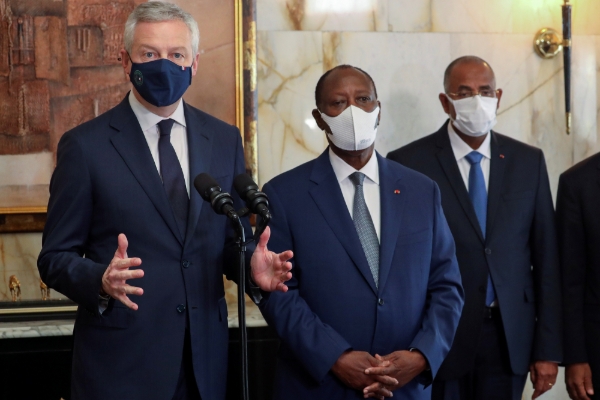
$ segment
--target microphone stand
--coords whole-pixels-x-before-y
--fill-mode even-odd
[[[247,339],[247,333],[245,307],[245,288],[246,280],[245,257],[246,248],[247,244],[244,229],[240,218],[248,215],[251,211],[247,208],[243,208],[234,217],[230,218],[233,227],[236,233],[236,246],[238,254],[239,268],[238,299],[238,320],[240,335],[242,378],[242,396],[243,400],[249,400],[249,391]],[[258,243],[260,236],[270,221],[272,215],[268,213],[261,218],[259,223],[255,230],[254,236],[254,240]]]
[[[245,306],[245,280],[246,278],[245,263],[246,242],[245,233],[240,217],[236,215],[237,218],[231,219],[232,225],[236,233],[236,248],[238,253],[239,271],[238,294],[238,320],[240,335],[241,358],[242,378],[242,400],[249,400],[248,371],[247,336]]]

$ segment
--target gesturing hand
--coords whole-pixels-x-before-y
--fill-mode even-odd
[[[404,351],[397,351],[385,356],[376,355],[375,358],[380,361],[388,363],[380,366],[370,367],[365,370],[365,374],[370,375],[389,376],[395,378],[397,382],[396,385],[390,387],[391,392],[405,385],[425,370],[427,366],[427,362],[424,356],[418,351]],[[366,394],[371,393],[378,385],[365,387],[364,392]]]
[[[292,275],[290,271],[292,266],[288,260],[293,257],[293,252],[289,250],[278,254],[268,250],[267,245],[270,235],[270,229],[268,226],[260,237],[260,239],[252,256],[251,263],[252,278],[257,285],[263,290],[269,292],[277,290],[284,292],[288,291],[288,287],[283,283],[291,279]]]
[[[590,396],[594,396],[594,391],[592,381],[592,374],[590,366],[588,363],[574,363],[566,366],[565,375],[565,380],[570,398],[574,400],[590,400]]]
[[[558,370],[558,364],[550,361],[536,361],[530,365],[530,377],[534,388],[534,392],[531,399],[535,399],[552,388],[556,381]]]
[[[129,270],[130,267],[136,267],[142,264],[141,258],[128,258],[127,253],[128,242],[125,234],[119,234],[118,239],[118,247],[112,260],[111,261],[102,278],[102,290],[113,298],[121,301],[124,305],[133,310],[138,310],[138,305],[130,300],[127,295],[129,294],[138,295],[143,295],[143,289],[129,285],[125,282],[129,279],[140,278],[144,276],[143,270],[139,269],[133,270]]]
[[[363,392],[365,398],[371,397],[381,399],[385,397],[392,397],[392,392],[386,388],[397,385],[397,380],[391,377],[382,375],[377,375],[369,376],[365,374],[365,369],[375,366],[379,366],[384,367],[389,365],[389,362],[376,359],[367,352],[359,351],[347,351],[340,356],[332,368],[332,372],[347,386],[361,391],[366,387],[372,387],[369,393]]]

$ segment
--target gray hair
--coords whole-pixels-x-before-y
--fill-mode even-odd
[[[131,53],[133,44],[134,31],[138,23],[143,22],[159,22],[177,20],[184,22],[190,31],[192,39],[191,44],[194,59],[198,51],[200,36],[197,23],[191,15],[175,4],[159,1],[150,1],[141,4],[135,8],[126,21],[124,32],[124,45],[127,52]]]

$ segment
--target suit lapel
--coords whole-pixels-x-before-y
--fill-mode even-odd
[[[176,238],[183,244],[183,241],[161,180],[147,143],[138,121],[129,104],[128,96],[115,108],[109,124],[119,132],[111,137],[111,142],[145,192]]]
[[[436,133],[436,144],[439,149],[437,156],[439,162],[459,202],[472,226],[476,231],[481,241],[484,242],[484,239],[479,222],[476,215],[466,187],[459,170],[457,162],[449,140],[447,128],[447,123]]]
[[[379,167],[381,216],[380,264],[379,277],[379,290],[382,294],[390,271],[397,240],[400,230],[403,226],[402,216],[406,198],[404,194],[406,189],[398,175],[394,176],[389,167],[389,161],[377,154]],[[394,192],[399,189],[399,193]]]
[[[197,225],[202,207],[204,202],[200,195],[194,188],[193,183],[196,176],[203,172],[208,172],[211,160],[212,148],[212,137],[206,130],[204,126],[206,121],[194,111],[184,101],[184,107],[187,129],[188,147],[190,174],[190,205],[186,235],[186,245],[191,240]]]
[[[375,294],[377,294],[377,289],[365,255],[357,233],[349,213],[338,182],[330,162],[328,153],[329,148],[316,159],[310,178],[316,185],[311,188],[309,192],[325,219],[336,236]]]
[[[500,202],[502,186],[505,168],[509,155],[503,152],[501,144],[501,139],[493,132],[491,132],[491,150],[490,173],[488,187],[488,200],[486,236],[491,232],[495,218],[497,209]]]

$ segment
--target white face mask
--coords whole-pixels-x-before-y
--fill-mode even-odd
[[[331,117],[321,112],[321,116],[331,129],[332,134],[327,133],[328,137],[335,146],[343,150],[363,150],[371,146],[375,140],[378,126],[379,106],[370,113],[350,104],[342,113],[335,117]]]
[[[451,115],[450,118],[456,128],[461,132],[469,136],[476,137],[482,136],[488,133],[496,123],[496,113],[498,102],[498,98],[482,97],[480,94],[466,99],[454,100],[447,95],[446,96],[453,105],[456,113],[456,117],[453,121]]]

